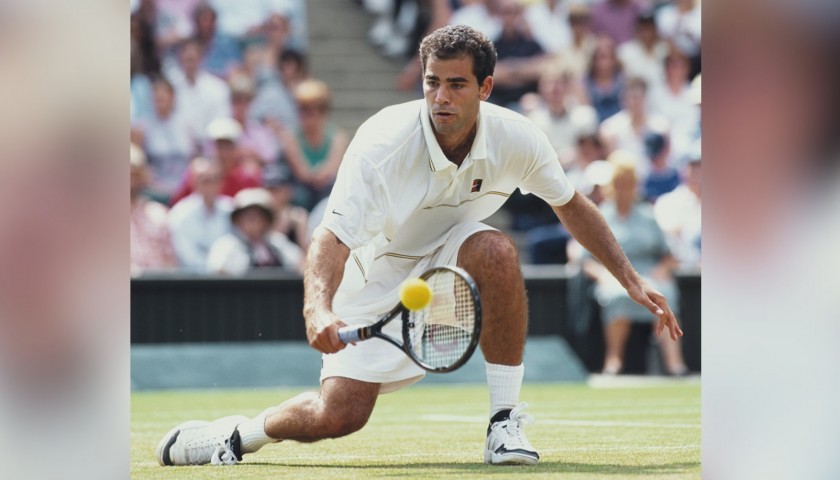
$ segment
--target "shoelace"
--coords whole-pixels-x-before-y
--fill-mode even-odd
[[[233,465],[237,463],[236,457],[230,446],[229,439],[221,441],[216,441],[202,442],[198,445],[190,447],[191,458],[206,458],[205,455],[210,454],[210,463],[213,465]]]
[[[509,415],[509,419],[507,431],[510,435],[515,437],[520,444],[525,444],[526,440],[523,439],[521,426],[524,424],[531,424],[535,422],[532,416],[523,412],[528,406],[527,402],[522,402],[512,409]]]
[[[237,463],[237,460],[234,453],[229,447],[229,442],[226,441],[224,445],[218,446],[211,456],[211,465],[233,465]]]

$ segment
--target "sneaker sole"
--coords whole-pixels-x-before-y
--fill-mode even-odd
[[[156,450],[156,455],[158,463],[162,466],[170,466],[174,465],[169,456],[169,450],[176,440],[179,434],[182,429],[203,426],[208,424],[211,422],[203,421],[187,421],[175,427],[168,432],[159,443]]]
[[[538,463],[539,459],[528,455],[510,452],[502,454],[498,454],[486,449],[485,451],[484,460],[486,464],[499,465],[534,465]]]

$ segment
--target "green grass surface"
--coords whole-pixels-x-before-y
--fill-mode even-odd
[[[155,459],[155,447],[167,430],[188,419],[210,419],[233,414],[256,415],[266,406],[281,402],[300,390],[241,390],[170,392],[141,392],[132,394],[131,469],[132,479],[233,479],[304,478],[330,479],[365,478],[504,478],[515,477],[580,479],[671,478],[675,479],[700,478],[700,384],[696,381],[660,385],[617,388],[594,388],[584,385],[524,385],[521,397],[532,405],[528,410],[537,422],[525,427],[530,440],[542,456],[537,466],[517,467],[493,467],[482,464],[488,400],[485,386],[415,386],[380,398],[368,426],[349,437],[310,444],[287,442],[268,446],[255,454],[246,456],[243,463],[230,467],[159,467]]]

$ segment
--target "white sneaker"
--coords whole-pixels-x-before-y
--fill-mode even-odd
[[[239,433],[236,427],[241,423],[248,420],[248,417],[239,415],[221,418],[213,422],[199,421],[188,421],[177,426],[168,432],[159,443],[156,453],[157,459],[160,465],[203,465],[209,463],[215,465],[233,465],[242,459]]]
[[[499,419],[495,421],[491,420],[491,424],[488,428],[484,457],[484,461],[488,464],[505,465],[526,464],[530,465],[537,464],[539,460],[539,455],[531,445],[522,429],[522,423],[533,424],[533,418],[522,411],[528,406],[523,402],[510,411],[508,417]]]

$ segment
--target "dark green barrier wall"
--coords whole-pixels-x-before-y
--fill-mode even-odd
[[[133,279],[131,283],[132,343],[227,342],[270,340],[305,340],[302,316],[302,281],[298,275],[276,272],[255,277],[231,279],[227,278],[166,275]],[[559,267],[523,267],[529,299],[529,335],[557,335],[565,338],[591,371],[599,369],[603,351],[597,308],[592,308],[591,300],[580,301],[586,290],[577,277],[570,277]],[[682,325],[685,333],[684,350],[687,362],[692,371],[700,371],[700,277],[695,274],[682,274],[677,277],[681,295]]]

